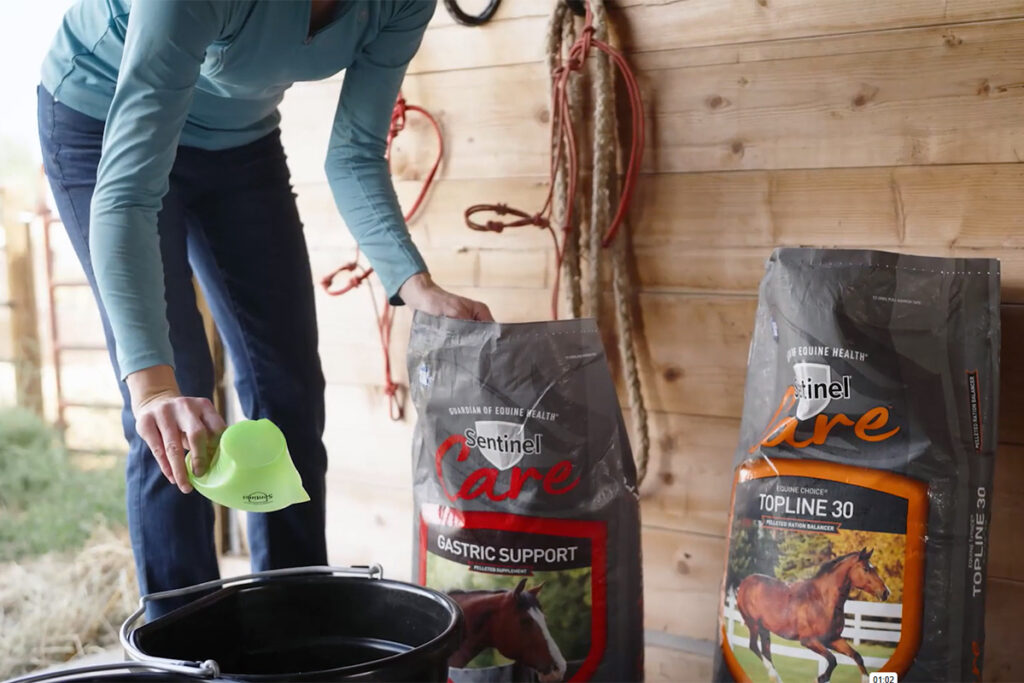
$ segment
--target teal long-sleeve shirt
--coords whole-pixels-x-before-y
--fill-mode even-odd
[[[84,114],[107,122],[90,215],[90,252],[100,294],[114,333],[121,376],[155,365],[174,363],[169,339],[157,220],[178,144],[214,150],[245,145],[273,131],[279,123],[278,105],[293,82],[323,79],[345,70],[324,167],[339,212],[392,298],[408,278],[427,269],[409,235],[390,177],[385,155],[390,114],[408,64],[435,9],[436,0],[341,0],[331,23],[310,35],[310,0],[80,0],[67,13],[42,68],[42,85],[59,101]]]

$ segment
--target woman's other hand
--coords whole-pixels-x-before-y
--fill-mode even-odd
[[[132,399],[132,407],[136,422],[136,430],[150,448],[164,476],[184,493],[192,492],[185,466],[185,452],[189,451],[193,472],[197,477],[203,474],[212,458],[220,435],[227,427],[209,399],[182,396],[170,366],[158,365],[127,375],[126,380]]]
[[[419,273],[409,278],[400,288],[399,295],[406,304],[416,310],[421,310],[429,314],[454,318],[490,322],[494,320],[489,308],[481,302],[450,293],[434,283],[428,273]]]

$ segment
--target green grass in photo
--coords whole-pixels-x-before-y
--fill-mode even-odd
[[[818,662],[824,659],[808,650],[813,659],[804,659],[782,655],[777,652],[772,653],[773,662],[781,680],[785,683],[814,683],[818,676]],[[747,673],[753,683],[770,683],[767,671],[759,658],[746,646],[733,643],[732,648],[739,662]],[[838,664],[831,678],[832,683],[860,683],[861,677],[859,669],[855,665]],[[854,647],[863,657],[876,657],[887,659],[893,655],[894,648],[881,645],[863,643]],[[802,648],[798,642],[787,640],[772,633],[771,640],[773,644]],[[749,630],[743,624],[734,624],[733,632],[747,642],[749,638]],[[868,671],[875,670],[868,665]]]

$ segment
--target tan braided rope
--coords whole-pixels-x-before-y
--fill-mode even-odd
[[[580,211],[582,203],[577,196],[575,203],[570,231],[563,235],[564,243],[563,270],[569,309],[573,318],[582,317],[581,267],[580,250],[581,232],[586,223]],[[576,40],[575,17],[564,2],[557,2],[548,29],[547,55],[548,69],[554,85],[554,74],[566,47],[573,44]],[[568,171],[565,156],[559,156],[553,190],[553,215],[561,222],[567,211]],[[572,74],[569,81],[569,95],[572,119],[571,125],[576,125],[582,120],[579,114],[582,84],[578,74]]]
[[[633,328],[633,319],[631,312],[630,295],[634,287],[626,259],[626,242],[620,238],[612,245],[613,269],[613,288],[619,349],[623,362],[633,427],[639,441],[635,456],[637,467],[637,476],[638,484],[643,482],[646,476],[651,446],[648,415],[643,397],[642,382],[638,364]]]
[[[643,482],[646,476],[650,452],[649,421],[644,399],[633,331],[633,318],[631,308],[631,296],[636,286],[627,262],[626,230],[622,230],[611,246],[613,289],[618,346],[623,365],[633,428],[639,442],[635,451],[638,484]],[[598,51],[595,55],[595,63],[604,65],[595,72],[600,76],[594,79],[593,92],[595,103],[594,163],[593,195],[595,204],[601,202],[601,222],[593,221],[592,234],[602,235],[609,219],[616,182],[615,152],[618,148],[618,124],[615,99],[615,86],[607,54]],[[595,38],[608,41],[607,15],[604,0],[590,0],[594,18]],[[606,156],[607,163],[598,163],[598,156]],[[596,207],[591,215],[597,217]]]
[[[564,271],[569,284],[569,304],[573,316],[590,315],[602,322],[601,291],[602,238],[611,220],[611,207],[616,198],[618,131],[615,97],[615,84],[608,55],[596,50],[589,66],[593,108],[592,190],[589,207],[577,196],[574,224],[565,241]],[[632,294],[636,287],[628,262],[626,230],[621,231],[610,247],[614,304],[613,312],[619,354],[622,360],[633,430],[638,442],[635,451],[638,485],[646,476],[650,452],[649,421],[644,399],[633,328]],[[549,27],[548,40],[548,62],[553,72],[565,47],[575,41],[575,18],[563,1],[556,4]],[[558,166],[554,191],[555,215],[565,216],[568,187],[565,163]],[[580,76],[574,76],[569,91],[573,122],[578,131],[585,123],[581,112],[583,93]],[[596,39],[607,41],[608,34],[606,9],[603,0],[590,0]],[[584,274],[581,261],[585,251],[587,269]],[[582,208],[589,208],[589,215],[583,217]]]
[[[581,244],[586,237],[589,224],[589,209],[582,195],[577,193],[574,199],[573,214],[576,218],[573,232],[567,236],[569,241],[574,243],[573,248],[576,254],[575,263],[573,267],[571,291],[571,302],[574,312],[574,317],[582,317],[582,287]],[[568,96],[572,120],[577,127],[583,123],[583,105],[584,79],[581,73],[572,73],[568,83]],[[577,41],[576,20],[571,12],[567,12],[568,20],[563,23],[563,45],[568,46],[573,44]]]
[[[610,220],[611,204],[607,181],[615,171],[615,120],[614,103],[608,96],[612,83],[611,67],[607,55],[599,51],[594,51],[594,57],[588,66],[591,81],[593,116],[593,147],[591,160],[592,172],[592,188],[588,239],[586,243],[588,262],[584,290],[584,300],[586,313],[600,320],[601,278],[601,253],[603,249],[603,235]],[[605,39],[603,4],[591,1],[591,7],[594,14],[594,36],[599,39]]]

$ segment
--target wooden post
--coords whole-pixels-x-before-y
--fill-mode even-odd
[[[30,231],[30,224],[16,217],[12,206],[0,195],[0,217],[5,233],[5,251],[11,312],[11,328],[12,352],[15,369],[17,403],[39,415],[43,415],[41,368],[41,350],[38,325]]]
[[[214,367],[214,388],[213,403],[220,415],[226,417],[227,399],[225,392],[225,357],[223,344],[210,311],[198,282],[194,282],[197,306],[202,316],[206,335]],[[218,555],[238,553],[238,549],[232,541],[231,525],[235,523],[231,510],[218,504],[214,504],[215,518],[215,544]]]

